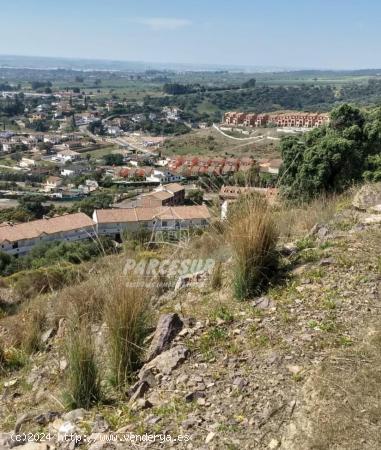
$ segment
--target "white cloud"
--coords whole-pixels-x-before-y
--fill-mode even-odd
[[[186,19],[173,18],[155,17],[150,18],[140,18],[135,20],[136,23],[147,26],[153,30],[175,30],[189,26],[193,23]]]

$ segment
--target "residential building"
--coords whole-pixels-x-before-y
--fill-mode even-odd
[[[140,207],[120,209],[115,209],[95,210],[93,214],[93,219],[96,225],[96,230],[99,235],[106,235],[116,239],[120,239],[124,231],[128,231],[133,232],[143,228],[154,232],[159,231],[167,231],[188,230],[192,228],[205,228],[209,223],[211,216],[208,208],[204,205],[197,205],[193,206],[162,207],[154,208],[149,208]]]
[[[240,125],[248,127],[262,127],[267,125],[271,125],[283,128],[283,127],[300,128],[312,128],[321,126],[325,124],[329,123],[329,114],[325,113],[310,113],[293,111],[293,112],[263,114],[236,112],[227,112],[224,116],[224,123],[228,125]]]
[[[55,176],[49,176],[46,181],[45,183],[44,190],[47,192],[49,192],[56,189],[61,186],[62,186],[62,178]]]
[[[152,182],[167,183],[171,183],[181,181],[182,177],[164,169],[154,169],[152,174],[150,176],[146,177],[146,181]]]
[[[94,222],[85,213],[75,213],[52,218],[48,218],[17,224],[0,224],[0,250],[11,255],[23,255],[29,252],[34,246],[43,242],[66,241],[75,241],[92,238],[95,234]]]
[[[153,190],[159,192],[167,192],[173,194],[172,205],[180,205],[184,203],[185,197],[185,187],[177,183],[169,183],[171,184],[161,185]]]
[[[68,149],[63,149],[65,150],[60,150],[56,155],[54,159],[55,159],[63,163],[71,162],[79,160],[81,156],[78,152]]]

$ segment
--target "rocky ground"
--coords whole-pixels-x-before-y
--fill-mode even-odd
[[[223,280],[220,289],[212,288],[208,279],[162,296],[159,301],[160,320],[147,353],[146,363],[140,371],[136,382],[125,395],[125,400],[94,408],[90,411],[78,410],[65,412],[59,396],[59,387],[64,379],[67,363],[59,351],[63,325],[44,336],[49,350],[32,357],[31,361],[11,378],[3,380],[0,392],[0,419],[4,433],[0,434],[0,450],[22,444],[22,450],[83,447],[92,449],[130,448],[229,449],[381,449],[380,421],[381,403],[381,348],[380,344],[381,280],[381,215],[366,204],[367,212],[350,209],[343,210],[329,223],[317,226],[303,239],[282,248],[282,278],[273,283],[266,295],[248,302],[238,302],[232,299],[228,262],[223,269]],[[29,432],[50,433],[55,437],[40,444],[11,441],[7,432],[19,434]],[[129,433],[160,435],[155,442],[121,442]],[[63,441],[67,434],[77,435],[77,440]],[[102,341],[102,329],[94,330]],[[160,441],[165,434],[167,442]]]

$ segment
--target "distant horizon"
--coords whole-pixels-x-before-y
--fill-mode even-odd
[[[38,55],[12,54],[4,54],[0,53],[0,68],[29,69],[37,69],[53,70],[61,67],[48,67],[38,66],[30,67],[22,65],[19,66],[5,65],[3,59],[13,58],[22,61],[23,59],[35,60],[51,60],[64,61],[70,64],[70,62],[80,62],[96,64],[96,63],[112,65],[113,64],[125,64],[162,67],[160,70],[175,70],[174,67],[181,67],[190,69],[192,67],[196,70],[202,71],[203,69],[207,71],[218,70],[242,70],[250,73],[261,72],[294,72],[303,71],[326,72],[350,72],[373,71],[380,70],[381,75],[381,67],[374,67],[350,68],[320,67],[292,66],[262,65],[229,64],[219,63],[176,62],[166,61],[131,60],[127,59],[100,58],[96,58],[76,56],[72,57],[68,56]],[[98,70],[122,70],[123,69],[113,69],[99,68]],[[87,70],[85,69],[75,69],[78,70]],[[94,68],[92,70],[98,69]]]
[[[1,9],[0,54],[26,56],[40,55],[47,58],[58,58],[137,62],[165,65],[174,65],[276,68],[346,71],[372,67],[381,67],[379,20],[381,16],[381,3],[373,0],[320,0],[319,4],[296,0],[289,2],[278,0],[266,3],[255,0],[242,0],[239,4],[226,0],[192,0],[188,2],[143,0],[138,2],[130,0],[68,0],[64,2],[16,0],[3,3]]]

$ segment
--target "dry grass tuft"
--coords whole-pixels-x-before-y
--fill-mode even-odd
[[[350,205],[350,201],[352,197],[351,190],[344,194],[338,195],[334,194],[330,195],[322,195],[314,200],[296,205],[283,204],[279,209],[275,211],[276,220],[280,235],[285,240],[292,238],[303,236],[310,231],[313,226],[318,223],[323,224],[330,222],[339,210]]]
[[[259,196],[248,196],[243,198],[235,206],[228,218],[227,239],[233,252],[234,282],[234,290],[236,298],[241,300],[249,298],[259,293],[264,286],[269,280],[270,276],[276,265],[276,255],[275,248],[278,237],[276,226],[273,215],[269,206],[265,199]]]
[[[143,342],[148,333],[151,320],[151,315],[149,301],[150,298],[148,290],[144,287],[144,280],[129,278],[121,274],[114,276],[110,276],[106,281],[105,318],[108,328],[109,350],[111,363],[112,379],[116,386],[122,388],[129,379],[132,373],[140,364],[143,353]]]
[[[75,317],[71,323],[71,328],[67,338],[66,347],[66,352],[68,363],[68,389],[67,394],[69,406],[73,408],[88,408],[99,401],[101,397],[100,380],[93,339],[90,327],[85,320],[79,320]]]
[[[42,349],[42,343],[41,339],[46,321],[46,312],[41,308],[36,309],[30,309],[27,313],[28,325],[24,328],[22,336],[22,349],[28,354],[32,354],[37,352]]]

